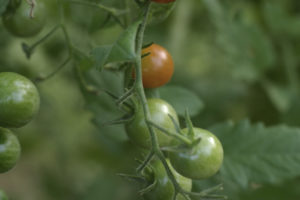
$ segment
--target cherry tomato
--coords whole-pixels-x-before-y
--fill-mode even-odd
[[[203,179],[208,178],[215,174],[220,168],[222,164],[223,158],[223,149],[221,144],[217,137],[210,132],[206,130],[198,128],[194,128],[195,138],[201,138],[200,142],[196,146],[191,147],[187,150],[180,152],[170,152],[169,155],[171,163],[177,172],[186,177],[193,179]],[[182,131],[185,135],[188,131],[188,129],[183,129]]]
[[[145,172],[144,173],[148,182],[147,184],[148,186],[152,184],[156,181],[156,184],[154,188],[150,191],[144,194],[144,199],[147,200],[173,200],[173,196],[175,192],[174,187],[171,181],[168,176],[166,171],[163,165],[160,160],[154,160],[152,161],[151,162],[151,169],[150,171],[144,170]],[[177,181],[182,188],[187,191],[191,191],[192,186],[192,182],[191,179],[183,177],[174,170],[170,164],[169,165],[169,166]],[[176,200],[184,200],[184,197],[178,194]]]
[[[21,148],[19,142],[17,138],[10,130],[2,128],[0,128],[0,173],[3,173],[8,171],[14,167],[18,160],[20,156]]]
[[[165,101],[161,99],[153,98],[147,100],[150,111],[151,119],[153,122],[166,129],[172,131],[176,131],[172,121],[168,115],[171,115],[178,123],[178,117],[173,107]],[[150,148],[151,146],[150,134],[144,119],[144,116],[141,104],[137,109],[133,120],[125,126],[128,137],[135,143],[140,146],[146,148]],[[156,135],[157,133],[158,141],[160,146],[169,146],[172,141],[172,138],[168,136],[164,133],[156,129],[155,128]]]
[[[169,82],[173,74],[174,70],[174,66],[173,61],[171,56],[167,50],[161,46],[156,44],[152,44],[152,45],[142,50],[142,55],[147,55],[146,56],[142,58],[142,76],[143,84],[144,88],[156,88],[161,86]],[[145,54],[151,53],[148,55]]]
[[[0,126],[5,127],[13,127],[17,128],[23,126],[29,122],[35,116],[38,111],[40,102],[39,94],[36,87],[30,80],[23,76],[16,73],[10,72],[2,72],[0,75]]]
[[[12,34],[19,37],[29,37],[33,36],[37,34],[41,31],[44,26],[46,19],[45,4],[44,6],[43,0],[40,0],[35,3],[37,3],[34,9],[34,18],[30,18],[30,6],[25,0],[21,0],[20,5],[16,8],[8,11],[3,15],[2,19],[4,27]]]
[[[175,0],[152,0],[153,2],[162,3],[166,3],[175,2]]]

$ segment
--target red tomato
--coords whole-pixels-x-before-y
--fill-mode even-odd
[[[142,76],[143,84],[144,88],[156,88],[161,86],[167,83],[171,78],[173,74],[174,70],[174,66],[172,58],[168,51],[164,48],[159,45],[155,44],[152,44],[152,45],[142,50],[142,55],[146,55],[146,56],[142,58]],[[135,77],[135,75],[133,72],[133,77]],[[145,54],[150,54],[148,55]]]

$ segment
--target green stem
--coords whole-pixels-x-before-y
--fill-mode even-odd
[[[136,77],[136,81],[134,86],[138,96],[140,99],[142,106],[146,123],[150,134],[152,146],[152,149],[155,155],[160,159],[166,170],[166,171],[176,190],[181,192],[182,190],[175,178],[165,159],[164,155],[160,149],[158,142],[158,140],[153,127],[147,122],[151,121],[151,117],[148,105],[147,106],[147,101],[142,82],[141,56],[143,40],[144,33],[149,15],[149,14],[151,3],[149,0],[146,5],[146,9],[143,21],[139,28],[137,35],[136,42],[136,58],[135,63]]]
[[[144,33],[146,26],[149,14],[149,13],[151,2],[149,1],[146,6],[146,10],[144,18],[140,26],[137,34],[136,43],[136,58],[135,62],[136,80],[134,86],[138,96],[140,99],[144,113],[145,121],[151,121],[151,117],[148,105],[147,106],[147,101],[143,86],[142,79],[141,55],[143,40]],[[149,123],[146,123],[148,129],[150,133],[151,141],[152,145],[152,149],[154,149],[154,152],[159,149],[158,140],[153,128]]]
[[[51,78],[57,73],[61,70],[68,64],[71,59],[70,55],[58,68],[46,76],[44,77],[39,77],[34,81],[37,83],[45,81]]]
[[[154,154],[154,153],[152,150],[148,155],[143,163],[137,168],[137,172],[140,173],[142,170],[143,172],[143,170],[151,160],[153,158]]]
[[[23,43],[22,45],[28,59],[29,58],[30,58],[32,53],[36,47],[42,43],[46,40],[55,32],[60,28],[61,28],[61,24],[57,25],[52,29],[52,30],[39,40],[34,43],[33,45],[29,46],[27,44]]]
[[[148,121],[149,124],[158,129],[169,136],[173,137],[182,142],[188,145],[192,145],[193,142],[184,136],[174,132],[168,130],[162,127],[151,121]]]

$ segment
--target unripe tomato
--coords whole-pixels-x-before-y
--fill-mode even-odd
[[[3,173],[8,171],[14,167],[18,160],[20,156],[21,148],[19,142],[17,138],[10,130],[2,128],[0,128],[0,173]]]
[[[20,4],[17,8],[7,11],[2,17],[3,24],[6,29],[12,34],[19,37],[30,37],[35,35],[39,33],[42,29],[43,28],[46,21],[46,11],[45,13],[46,8],[43,2],[43,0],[40,0],[35,3],[37,3],[34,9],[34,18],[30,18],[30,6],[25,0],[21,0]]]
[[[151,0],[151,1],[159,3],[166,3],[175,2],[175,0]]]
[[[152,171],[148,171],[144,172],[145,175],[149,185],[153,183],[155,181],[157,182],[155,187],[150,191],[148,193],[144,194],[144,199],[147,200],[173,200],[173,196],[175,192],[174,187],[171,181],[168,176],[166,171],[163,165],[160,160],[155,160],[151,161],[151,167]],[[168,162],[170,168],[177,181],[182,188],[187,191],[191,191],[192,185],[192,180],[188,178],[186,178],[177,173]],[[185,200],[183,199],[185,198],[178,194],[176,200]]]
[[[5,127],[13,127],[17,128],[23,126],[29,122],[35,116],[38,111],[40,102],[39,94],[36,87],[30,80],[23,76],[16,73],[10,72],[2,72],[0,75],[0,126]]]
[[[147,100],[149,109],[150,110],[151,120],[155,123],[164,128],[171,131],[176,131],[172,121],[168,115],[171,115],[178,123],[178,117],[176,112],[172,106],[162,99],[153,98]],[[128,137],[135,143],[140,146],[146,148],[151,148],[151,143],[150,134],[144,119],[144,115],[143,110],[140,104],[135,113],[134,119],[125,126]],[[164,133],[156,129],[155,130],[158,140],[160,146],[169,146],[172,141],[172,138],[168,136]]]
[[[142,55],[150,54],[142,58],[142,76],[143,84],[144,88],[156,88],[161,86],[169,82],[172,76],[174,71],[174,67],[173,60],[171,56],[167,50],[161,46],[156,44],[152,44],[152,45],[142,50]]]
[[[191,147],[187,150],[180,152],[170,152],[169,155],[171,163],[177,172],[186,177],[193,179],[203,179],[208,178],[215,174],[220,168],[222,164],[223,160],[223,150],[222,145],[216,136],[210,132],[206,130],[198,128],[194,128],[195,138],[201,138],[200,142],[196,146]],[[187,135],[188,129],[183,129],[182,132]]]

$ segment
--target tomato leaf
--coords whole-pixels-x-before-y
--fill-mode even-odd
[[[196,94],[189,90],[180,86],[165,86],[159,89],[161,98],[167,101],[174,107],[176,111],[179,115],[184,116],[186,110],[187,108],[191,117],[196,115],[204,108],[204,104],[202,100]]]
[[[0,3],[0,16],[4,13],[9,2],[9,0],[1,0]]]
[[[254,187],[253,185],[270,184],[279,183],[286,180],[300,176],[300,147],[299,143],[300,139],[300,129],[296,128],[292,128],[282,125],[275,126],[266,128],[263,124],[255,124],[251,125],[249,121],[245,120],[236,124],[232,123],[224,123],[214,126],[209,130],[216,134],[222,143],[224,150],[224,162],[220,172],[221,179],[224,184],[225,191],[228,195],[232,195],[243,189]]]
[[[151,6],[150,14],[149,19],[149,23],[154,24],[160,23],[164,21],[171,13],[175,7],[176,3],[175,1],[175,3],[161,4],[157,3],[153,3]]]
[[[93,62],[83,55],[78,54],[76,62],[77,66],[77,73],[78,81],[80,84],[81,90],[85,100],[86,104],[86,109],[90,110],[93,114],[93,119],[94,124],[98,127],[101,133],[99,136],[104,137],[106,141],[111,141],[115,146],[119,142],[124,141],[126,137],[123,125],[109,126],[102,125],[109,120],[113,120],[119,117],[121,112],[117,107],[115,102],[113,98],[108,95],[106,91],[109,91],[117,96],[123,92],[120,86],[123,81],[123,76],[119,73],[115,73],[105,70],[101,72],[91,66],[94,64]]]
[[[91,55],[91,56],[95,63],[94,67],[95,67],[100,70],[101,70],[104,65],[108,63],[117,62],[133,61],[134,60],[136,56],[135,49],[135,44],[136,36],[138,29],[139,26],[141,22],[140,19],[127,28],[120,36],[113,45],[108,45],[96,47],[96,48],[92,50]]]

